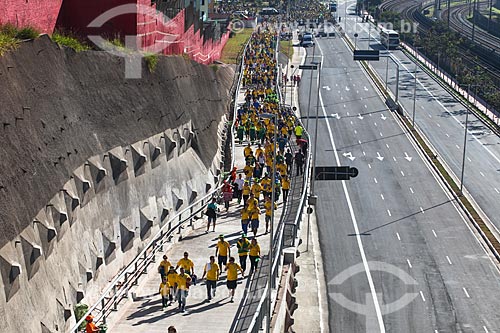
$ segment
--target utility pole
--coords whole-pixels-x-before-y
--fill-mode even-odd
[[[474,43],[475,31],[476,15],[476,9],[477,11],[476,4],[476,0],[474,0],[473,12],[472,15],[473,15],[472,19],[473,23],[472,30],[472,43]]]

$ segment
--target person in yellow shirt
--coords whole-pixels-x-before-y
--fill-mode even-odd
[[[168,303],[170,291],[170,285],[167,280],[167,277],[165,276],[162,277],[162,281],[160,284],[159,289],[159,293],[162,298],[162,307],[164,311],[167,306],[168,306]]]
[[[270,197],[271,195],[272,190],[271,181],[268,174],[266,173],[265,177],[261,180],[261,185],[263,189],[263,192],[264,198]]]
[[[250,275],[256,272],[258,264],[260,260],[260,246],[257,241],[257,238],[254,237],[251,242],[250,246],[249,247],[249,255],[251,267],[250,271]]]
[[[188,258],[190,257],[189,256],[188,252],[184,252],[184,257],[179,260],[175,268],[176,271],[179,267],[183,268],[187,275],[194,275],[194,264],[192,260]]]
[[[254,167],[249,164],[251,163],[247,163],[245,167],[243,169],[244,175],[245,173],[245,178],[249,179],[250,178],[251,178],[253,173]]]
[[[177,293],[176,297],[179,304],[179,308],[181,312],[185,312],[186,299],[188,295],[188,290],[191,282],[191,278],[189,274],[186,274],[184,269],[182,266],[180,269],[180,274],[178,274],[176,283],[177,285]]]
[[[282,178],[281,180],[282,186],[283,200],[283,204],[286,205],[287,200],[290,188],[290,180],[288,176],[288,175],[285,174]]]
[[[222,234],[220,235],[219,236],[219,240],[216,245],[216,249],[215,254],[218,258],[219,276],[221,273],[220,269],[221,270],[227,263],[228,256],[230,256],[230,251],[231,253],[229,242],[225,241],[224,239],[224,235]]]
[[[260,183],[257,179],[254,179],[254,182],[251,188],[251,191],[254,196],[254,198],[258,201],[260,196],[261,190],[262,192],[262,187]]]
[[[235,258],[230,256],[229,261],[230,262],[226,265],[227,275],[227,288],[229,289],[229,293],[231,297],[230,303],[234,303],[234,296],[237,285],[238,271],[240,271],[243,279],[245,277],[243,269],[236,263],[235,262]]]
[[[248,144],[244,149],[244,156],[245,158],[253,153],[250,143],[248,143]]]
[[[163,255],[163,259],[160,263],[158,267],[158,271],[160,274],[160,278],[163,279],[163,278],[167,273],[170,268],[171,264],[166,255]]]
[[[241,220],[242,231],[246,234],[248,231],[248,225],[250,221],[250,212],[246,203],[243,208],[240,210]]]
[[[205,265],[203,274],[202,279],[206,276],[207,298],[209,302],[212,298],[212,296],[215,297],[216,289],[216,284],[219,278],[220,266],[216,263],[215,262],[215,258],[214,256],[210,256],[210,262]]]
[[[249,198],[246,203],[247,203],[248,208],[250,212],[250,214],[252,210],[259,207],[259,203],[257,199],[256,199],[254,194],[252,193],[251,193]]]
[[[252,207],[250,214],[250,218],[251,228],[254,235],[254,237],[256,237],[258,230],[259,226],[259,222],[260,210],[258,206],[259,205]]]
[[[174,297],[175,296],[177,292],[177,280],[178,274],[175,270],[175,268],[174,266],[170,266],[169,270],[166,276],[167,278],[168,284],[169,282],[170,288],[169,299],[172,304]]]
[[[249,198],[251,193],[251,189],[250,185],[249,180],[245,180],[244,183],[242,192],[243,202],[244,206],[245,204]]]
[[[269,224],[271,220],[273,205],[270,197],[266,197],[266,200],[264,204],[265,212],[266,231],[267,234],[268,232]],[[277,208],[277,206],[275,202],[274,204],[274,210],[278,209]]]
[[[280,173],[281,177],[283,177],[287,174],[287,170],[288,168],[286,164],[284,163],[280,163],[276,165],[276,168],[279,173]]]

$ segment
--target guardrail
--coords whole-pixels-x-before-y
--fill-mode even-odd
[[[121,300],[128,297],[129,292],[132,287],[138,284],[138,280],[142,275],[147,273],[148,266],[155,262],[157,254],[163,252],[164,244],[170,241],[173,233],[177,230],[179,234],[188,221],[190,228],[198,214],[203,211],[210,201],[211,198],[217,195],[222,186],[218,186],[207,194],[202,198],[179,212],[165,223],[153,238],[135,258],[132,262],[125,267],[122,271],[108,286],[102,293],[100,298],[96,301],[75,325],[71,328],[69,332],[79,332],[79,328],[85,321],[87,315],[93,314],[95,324],[106,324],[107,318],[112,311],[116,311]],[[236,116],[238,107],[236,103],[242,78],[244,55],[247,51],[248,41],[242,52],[242,56],[240,62],[239,78],[235,92],[235,101],[233,111],[233,117]],[[235,162],[234,153],[235,146],[233,133],[234,127],[234,121],[229,132],[225,134],[230,136],[232,148],[231,151],[231,168]]]

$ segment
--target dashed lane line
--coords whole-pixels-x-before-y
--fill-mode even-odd
[[[396,232],[396,235],[399,241],[401,241],[401,238],[398,232]]]
[[[406,259],[406,260],[408,264],[409,268],[413,268],[412,267],[411,263],[409,259]]]
[[[466,288],[464,287],[463,286],[463,290],[467,298],[470,298],[470,296]]]
[[[409,188],[411,193],[414,194],[414,191],[411,187]]]
[[[439,238],[438,237],[434,229],[432,229],[432,232],[435,238]]]
[[[424,295],[422,291],[420,291],[420,295],[424,303],[426,301]]]

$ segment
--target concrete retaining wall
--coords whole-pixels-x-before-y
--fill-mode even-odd
[[[161,58],[154,74],[149,73],[144,63],[143,79],[125,80],[123,60],[101,52],[76,53],[62,49],[45,38],[22,45],[21,49],[0,59],[0,100],[5,101],[0,108],[0,181],[0,314],[4,320],[3,332],[61,332],[68,328],[74,305],[80,300],[91,304],[113,276],[133,258],[150,238],[170,216],[204,194],[213,184],[220,167],[220,136],[230,100],[228,92],[233,76],[233,71],[226,67],[217,70],[177,57]]]

